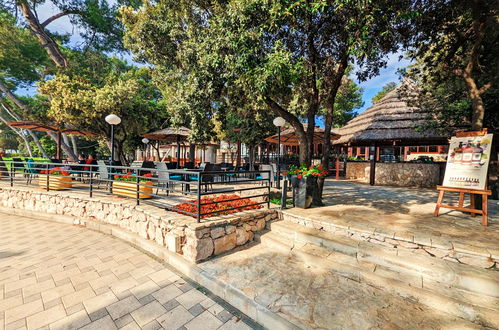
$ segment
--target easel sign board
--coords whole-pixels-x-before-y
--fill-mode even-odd
[[[443,183],[443,187],[447,187],[478,190],[486,190],[487,174],[490,157],[493,134],[485,134],[480,136],[464,136],[452,137],[450,142],[444,179]]]

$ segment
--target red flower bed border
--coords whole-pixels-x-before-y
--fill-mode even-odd
[[[219,195],[221,196],[209,197],[203,197],[201,200],[201,214],[215,212],[217,213],[201,215],[201,218],[205,218],[213,216],[230,214],[246,210],[259,209],[263,206],[248,198],[242,198],[237,195]],[[175,205],[172,209],[172,211],[182,214],[188,215],[196,218],[197,210],[197,200],[191,200],[186,203],[182,203]],[[213,204],[203,205],[207,203],[211,203]],[[229,201],[236,198],[237,200]],[[227,209],[236,208],[232,210]]]

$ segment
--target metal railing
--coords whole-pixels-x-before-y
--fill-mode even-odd
[[[79,193],[87,194],[92,197],[97,194],[112,194],[135,199],[137,205],[145,203],[195,217],[199,223],[203,217],[233,211],[244,210],[247,205],[230,207],[206,211],[204,206],[227,203],[245,199],[259,198],[251,201],[251,205],[261,207],[262,203],[270,207],[271,171],[210,171],[179,169],[166,169],[120,166],[105,164],[71,164],[47,163],[24,161],[3,161],[0,165],[0,179],[8,177],[11,186],[20,185],[37,186],[47,191],[54,190],[71,189]],[[223,200],[217,198],[224,194],[237,194],[236,197]],[[190,210],[179,209],[179,204],[192,205]],[[247,195],[240,196],[242,192]]]

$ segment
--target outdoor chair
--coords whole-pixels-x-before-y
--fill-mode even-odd
[[[99,160],[97,161],[98,169],[99,180],[98,183],[98,188],[100,188],[100,184],[103,182],[105,182],[106,189],[108,189],[111,183],[111,179],[109,171],[107,166],[103,160]]]
[[[25,175],[27,180],[26,182],[27,184],[31,184],[33,178],[37,175],[38,171],[36,168],[36,166],[33,159],[29,158],[26,162],[26,166]]]
[[[186,162],[184,165],[185,168],[190,169],[194,169],[195,165],[194,167],[194,162]]]
[[[170,190],[174,190],[175,186],[175,181],[181,181],[183,176],[179,175],[170,175],[170,173],[168,170],[167,164],[163,162],[157,162],[156,165],[158,180],[158,188],[156,194],[158,193],[160,187],[162,187],[166,189],[166,193],[168,197]]]
[[[259,176],[258,174],[256,177],[257,180],[262,180],[262,183],[263,185],[264,181],[263,183],[264,180],[268,180],[270,177],[270,183],[271,187],[272,187],[275,180],[274,170],[272,166],[263,164],[262,166],[261,164],[261,171],[270,171],[270,175],[268,172],[261,172]]]

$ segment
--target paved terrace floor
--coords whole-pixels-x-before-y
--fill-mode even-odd
[[[32,219],[0,213],[0,329],[114,329],[118,328],[129,329],[249,329],[257,325],[230,313],[231,307],[216,299],[211,298],[180,277],[168,267],[120,240],[81,227]]]
[[[481,215],[473,218],[466,213],[448,209],[441,209],[439,217],[433,217],[438,191],[430,189],[402,188],[379,186],[374,186],[346,181],[327,180],[324,193],[324,201],[327,206],[304,210],[295,208],[287,211],[307,218],[330,222],[363,230],[373,230],[377,229],[396,233],[402,236],[411,235],[423,238],[433,238],[443,242],[451,242],[455,248],[459,245],[476,248],[477,252],[484,249],[495,255],[499,255],[499,200],[489,200],[489,227],[481,226]],[[457,203],[457,194],[446,193],[444,203]]]

